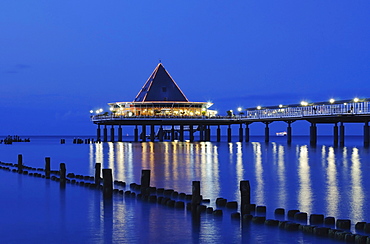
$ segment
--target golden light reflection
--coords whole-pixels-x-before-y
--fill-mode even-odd
[[[339,194],[337,178],[337,172],[335,155],[334,148],[330,147],[328,151],[327,162],[327,166],[326,170],[327,176],[327,192],[326,197],[327,207],[327,211],[330,216],[338,216]]]
[[[114,172],[113,170],[114,176],[114,178],[118,180],[122,180],[122,177],[125,171],[124,153],[124,148],[123,150],[124,144],[121,142],[117,142],[115,146],[116,146],[116,161],[115,165],[116,165]]]
[[[352,199],[351,204],[352,214],[351,219],[356,222],[357,221],[363,221],[362,219],[363,213],[364,195],[362,183],[362,177],[361,164],[360,160],[359,151],[357,148],[353,148],[351,158],[352,163],[351,170],[351,197]]]
[[[115,158],[114,147],[114,143],[110,142],[108,142],[108,167],[106,167],[112,169],[112,171],[115,171]],[[105,168],[104,166],[103,168]]]
[[[236,170],[237,182],[244,180],[243,178],[244,172],[243,161],[242,144],[241,142],[237,142],[236,144],[237,148],[236,159]],[[236,189],[235,197],[236,196],[238,200],[240,196],[240,190],[241,189],[237,188]]]
[[[252,142],[255,160],[254,159],[255,163],[256,183],[257,183],[255,190],[256,202],[256,204],[265,204],[264,194],[264,185],[263,174],[262,159],[261,144],[257,142]]]
[[[308,161],[309,163],[308,150],[307,145],[305,145],[300,147],[298,162],[299,160],[298,170],[299,180],[299,184],[298,205],[300,210],[306,212],[311,212],[312,204],[312,193],[310,175],[310,167]]]
[[[285,167],[284,154],[285,154],[284,150],[284,146],[280,145],[278,148],[278,158],[277,162],[278,168],[277,175],[278,173],[279,192],[278,199],[279,206],[286,206],[287,204],[287,196],[286,177]]]

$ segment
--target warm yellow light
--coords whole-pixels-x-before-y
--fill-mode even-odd
[[[308,104],[309,103],[305,101],[301,101],[300,105],[301,104],[303,106],[307,106]]]
[[[261,106],[257,106],[257,109],[260,110],[261,108]]]
[[[334,103],[335,102],[335,98],[334,100],[333,98],[329,100],[330,103]]]
[[[353,99],[354,102],[358,102],[359,101],[359,97],[358,99],[357,97]]]

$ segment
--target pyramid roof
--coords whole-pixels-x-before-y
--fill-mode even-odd
[[[163,101],[170,101],[185,102],[189,102],[184,94],[161,63],[159,63],[138,94],[134,100],[134,102],[142,102]]]

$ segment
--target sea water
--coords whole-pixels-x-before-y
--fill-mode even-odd
[[[263,137],[251,137],[251,142],[144,142],[140,143],[128,142],[133,138],[126,138],[127,142],[84,144],[72,144],[73,137],[40,137],[32,136],[31,142],[8,145],[0,144],[0,161],[16,163],[18,154],[22,154],[24,165],[44,168],[44,157],[50,157],[52,169],[58,170],[61,162],[67,165],[67,172],[93,176],[95,171],[95,163],[101,163],[103,168],[112,168],[114,180],[140,184],[141,169],[151,169],[151,186],[164,188],[191,194],[192,181],[200,181],[202,197],[211,201],[206,205],[216,209],[215,199],[221,197],[240,203],[239,181],[249,180],[251,188],[251,203],[267,206],[266,218],[274,218],[275,208],[294,209],[311,214],[315,213],[345,219],[351,219],[352,225],[360,221],[370,222],[370,194],[368,178],[370,174],[370,151],[363,147],[361,137],[346,137],[346,147],[332,147],[332,137],[319,137],[317,147],[308,146],[309,137],[293,137],[292,145],[287,145],[284,137],[273,137],[270,143],[263,142]],[[0,226],[2,233],[0,239],[2,243],[160,243],[318,243],[336,242],[327,238],[320,238],[298,232],[290,232],[277,228],[232,220],[229,215],[237,210],[225,210],[222,217],[204,214],[197,219],[185,210],[179,210],[115,194],[112,200],[104,200],[100,191],[70,184],[63,187],[57,182],[0,170],[1,183],[0,190],[1,197],[0,206],[1,215]],[[66,144],[60,144],[60,138],[66,139]],[[356,232],[352,226],[352,232]]]

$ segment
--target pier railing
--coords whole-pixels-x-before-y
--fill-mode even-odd
[[[257,109],[246,109],[245,112],[238,115],[228,116],[216,116],[212,117],[202,116],[118,116],[113,114],[109,115],[95,115],[91,116],[91,120],[94,122],[115,121],[124,120],[180,120],[178,121],[187,120],[212,120],[227,121],[239,123],[244,121],[267,120],[276,120],[293,119],[297,120],[301,119],[326,117],[349,116],[370,116],[370,102],[366,101],[362,102],[350,102],[346,103],[324,104],[300,105],[295,105],[271,107]]]

